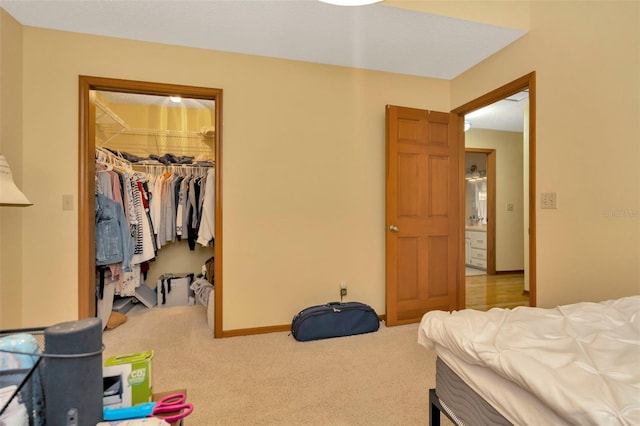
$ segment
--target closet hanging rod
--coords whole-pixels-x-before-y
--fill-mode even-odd
[[[203,175],[207,174],[209,170],[215,170],[215,164],[209,165],[198,164],[170,165],[161,165],[143,164],[135,163],[132,170],[154,175],[162,174],[166,172],[169,172],[173,174],[184,175]]]
[[[210,164],[160,164],[138,163],[131,163],[132,167],[137,168],[147,168],[145,169],[154,168],[163,168],[176,169],[201,168],[210,168],[215,167],[215,162],[211,162]]]
[[[128,170],[132,170],[130,162],[124,158],[102,147],[96,146],[94,151],[96,151],[95,156],[96,161],[102,164],[106,164],[118,166]]]

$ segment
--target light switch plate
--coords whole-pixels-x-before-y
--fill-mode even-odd
[[[73,210],[74,204],[74,202],[73,195],[63,195],[62,198],[62,209],[67,211],[69,210]]]
[[[557,209],[557,194],[554,192],[550,192],[546,193],[541,193],[541,209]]]

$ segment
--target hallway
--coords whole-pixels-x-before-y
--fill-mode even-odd
[[[512,308],[518,306],[529,306],[529,298],[528,294],[523,294],[524,284],[524,273],[509,274],[487,275],[480,275],[466,276],[465,280],[466,284],[466,308],[486,311],[492,307],[507,308]]]

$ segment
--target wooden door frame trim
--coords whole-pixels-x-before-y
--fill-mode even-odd
[[[496,204],[496,150],[492,149],[464,147],[464,153],[481,153],[487,155],[487,167],[486,171],[487,175],[487,216],[488,220],[486,229],[487,233],[487,275],[496,275],[496,217],[497,213]],[[466,192],[466,187],[462,187],[462,192]],[[464,205],[466,211],[466,196],[465,203]],[[466,213],[465,215],[465,224],[466,222]]]
[[[461,117],[461,122],[464,122],[464,115],[498,101],[528,88],[529,92],[529,192],[528,196],[529,202],[529,300],[529,306],[537,306],[536,241],[536,116],[536,73],[534,71],[452,110]],[[464,295],[465,278],[464,269],[464,257],[461,258],[461,277],[460,284]],[[464,212],[461,212],[460,225],[464,227]],[[464,133],[460,138],[462,151],[464,151]],[[459,308],[464,310],[464,297]],[[465,240],[460,240],[462,246]]]
[[[214,337],[223,337],[222,312],[222,190],[222,89],[107,78],[79,75],[79,122],[78,195],[78,315],[80,319],[96,316],[95,299],[95,225],[95,115],[95,109],[90,101],[90,90],[100,90],[165,96],[178,95],[186,98],[214,100],[215,137],[214,135],[216,169],[215,178],[215,226],[214,235],[215,241],[214,254],[215,258],[214,269],[215,278],[214,295]]]

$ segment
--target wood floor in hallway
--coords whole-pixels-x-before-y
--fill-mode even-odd
[[[485,275],[465,276],[466,288],[466,308],[485,311],[493,307],[510,308],[529,305],[529,296],[523,294],[524,286],[524,273]]]

